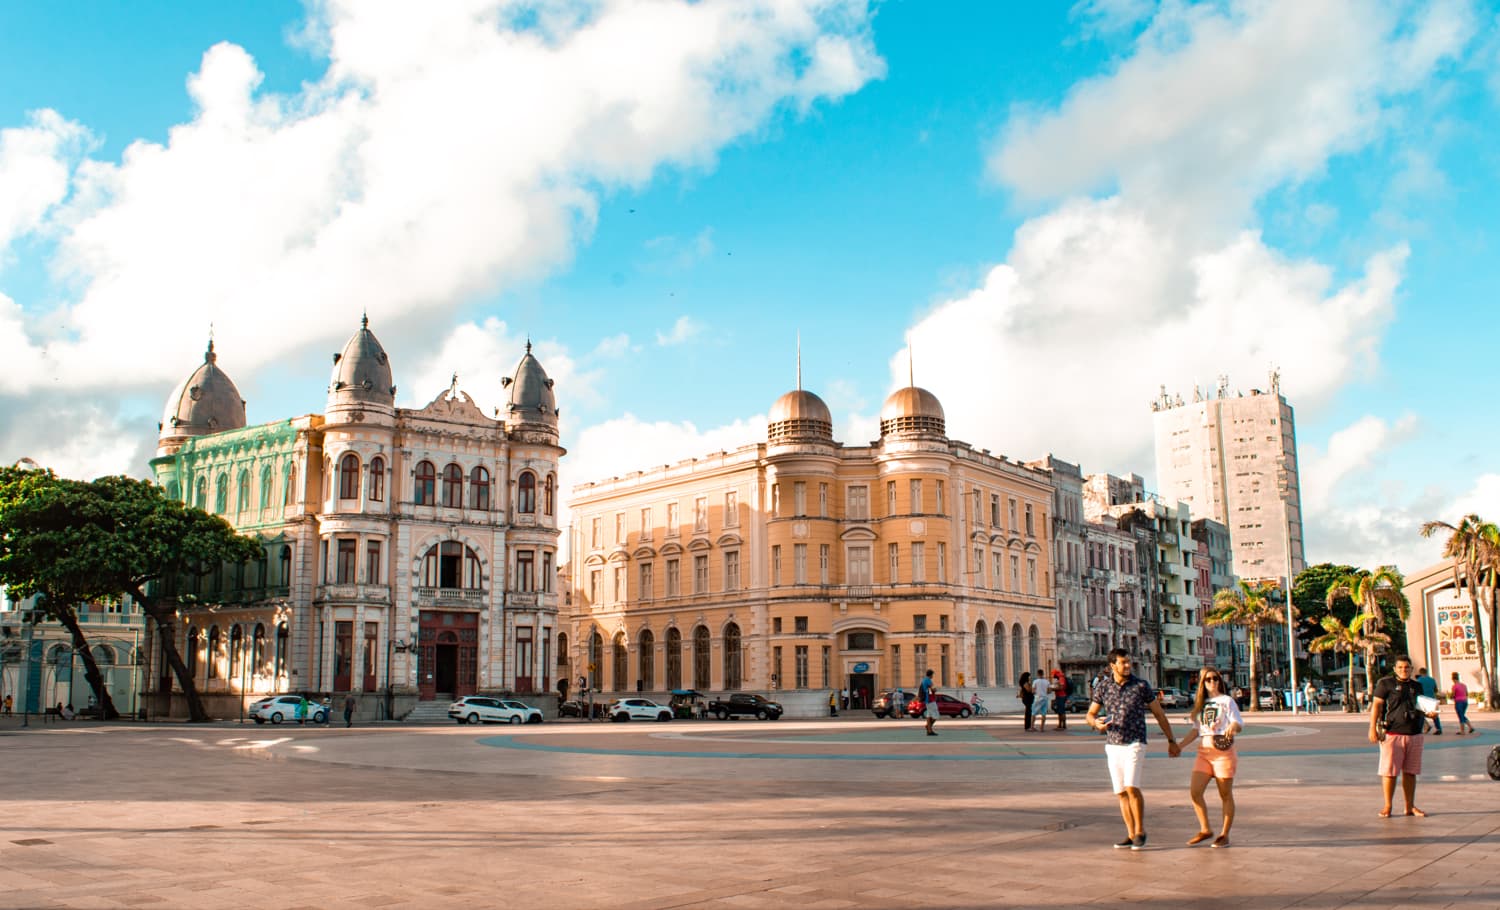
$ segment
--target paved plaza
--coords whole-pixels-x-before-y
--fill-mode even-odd
[[[1112,850],[1123,829],[1107,783],[1100,738],[1076,723],[1068,732],[1024,733],[1015,718],[944,720],[930,739],[917,722],[867,719],[595,724],[550,721],[540,726],[332,727],[72,723],[0,728],[6,763],[0,904],[6,907],[298,908],[438,907],[591,908],[962,908],[1130,905],[1149,907],[1500,907],[1500,785],[1484,776],[1484,756],[1499,739],[1479,716],[1480,735],[1429,737],[1418,803],[1431,817],[1378,819],[1379,792],[1362,716],[1295,717],[1253,716],[1240,743],[1239,811],[1230,849],[1183,846],[1196,827],[1187,799],[1190,758],[1169,759],[1156,735],[1146,773],[1149,850]]]

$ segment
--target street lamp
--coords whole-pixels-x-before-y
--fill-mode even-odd
[[[1297,700],[1298,685],[1297,678],[1295,640],[1295,628],[1292,603],[1293,575],[1291,536],[1292,532],[1290,514],[1291,479],[1284,456],[1277,472],[1278,495],[1281,500],[1285,530],[1286,596],[1286,616],[1290,689],[1290,707],[1294,716],[1298,713]]]

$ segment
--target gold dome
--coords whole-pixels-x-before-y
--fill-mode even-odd
[[[828,442],[832,441],[832,422],[831,413],[826,404],[814,393],[801,389],[797,389],[784,394],[773,405],[769,413],[768,426],[768,439],[773,443],[807,441]]]
[[[945,413],[937,397],[927,390],[912,386],[897,390],[888,397],[880,413],[880,430],[882,437],[890,435],[945,436]]]

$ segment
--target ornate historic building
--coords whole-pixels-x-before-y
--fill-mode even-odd
[[[558,645],[558,676],[583,677],[603,692],[769,689],[804,714],[826,704],[829,689],[848,688],[865,701],[885,686],[912,688],[930,666],[942,687],[1003,688],[1008,697],[1021,670],[1051,667],[1056,659],[1050,529],[1053,489],[1046,473],[948,438],[942,404],[928,391],[911,386],[892,393],[880,414],[880,440],[858,447],[834,441],[830,411],[819,397],[799,387],[772,405],[766,442],[575,488],[571,504],[571,602]]]
[[[421,409],[396,408],[392,365],[366,320],[334,359],[324,412],[247,426],[243,401],[209,345],[205,360],[168,399],[153,470],[168,494],[225,517],[239,531],[262,539],[266,557],[256,565],[228,566],[205,578],[183,581],[198,604],[182,609],[178,646],[209,700],[211,713],[232,713],[247,694],[275,692],[354,693],[363,700],[361,713],[403,716],[413,703],[482,691],[547,691],[556,615],[558,430],[554,385],[528,347],[513,375],[500,381],[510,391],[504,415],[488,418],[455,383]],[[152,668],[158,694],[176,686],[158,654]]]

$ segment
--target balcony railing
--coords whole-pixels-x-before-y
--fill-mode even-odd
[[[515,607],[536,607],[539,601],[539,592],[533,591],[511,591],[506,593],[506,602],[508,606]]]
[[[426,587],[418,587],[414,589],[414,601],[420,605],[453,606],[483,606],[488,593],[482,589],[461,589]]]
[[[363,584],[335,583],[317,586],[315,598],[320,601],[354,601],[364,603],[387,603],[391,599],[388,586]]]

